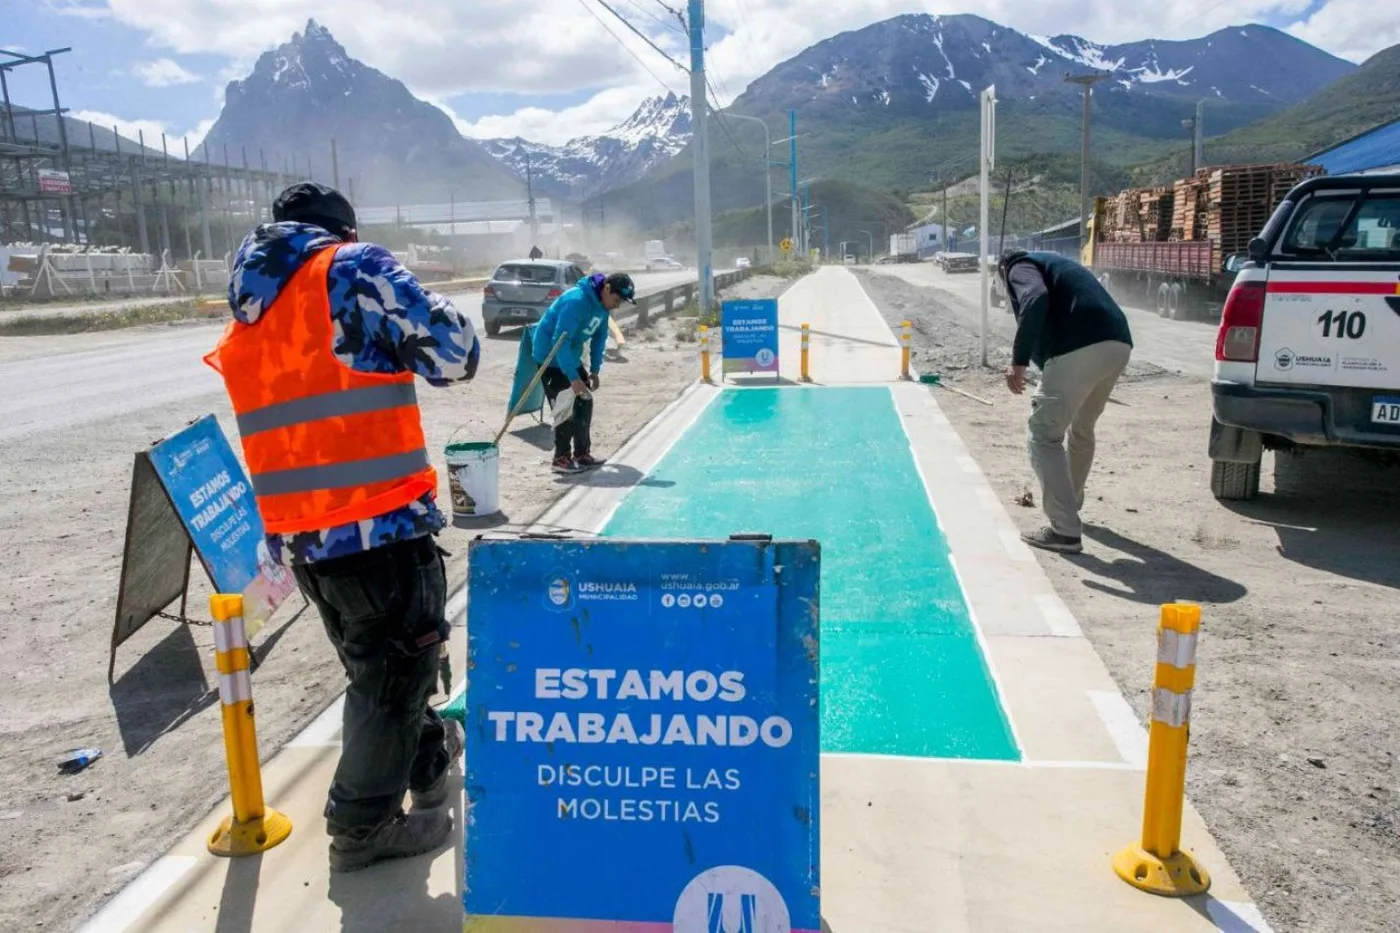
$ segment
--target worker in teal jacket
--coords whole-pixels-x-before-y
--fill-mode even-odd
[[[588,392],[597,390],[608,337],[610,315],[625,301],[635,304],[635,287],[631,277],[623,273],[596,274],[583,278],[554,302],[534,329],[532,352],[536,365],[546,366],[540,381],[551,406],[565,389],[572,389],[575,399],[572,418],[555,427],[555,454],[552,466],[556,473],[570,474],[597,467],[604,461],[592,457],[590,431],[594,403]],[[553,359],[544,365],[561,334],[563,338]],[[585,366],[583,357],[586,343],[590,351],[589,365]]]

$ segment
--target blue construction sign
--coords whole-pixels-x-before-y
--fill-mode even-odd
[[[248,478],[214,415],[206,415],[152,447],[147,455],[217,592],[245,596],[245,624],[250,638],[269,619],[281,602],[297,588],[292,573],[272,560]]]
[[[723,301],[721,313],[722,339],[722,373],[771,374],[776,377],[779,372],[779,322],[778,303],[776,299]]]
[[[820,930],[818,649],[820,552],[817,543],[756,540],[693,542],[477,540],[469,552],[469,679],[466,698],[467,790],[465,930],[475,933],[515,931],[816,933]]]

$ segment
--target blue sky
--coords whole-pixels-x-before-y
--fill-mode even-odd
[[[285,40],[312,16],[329,27],[350,54],[405,82],[415,94],[446,109],[466,133],[479,136],[518,135],[554,144],[622,122],[645,97],[669,90],[687,93],[689,80],[592,0],[337,0],[0,0],[0,47],[30,53],[71,45],[73,51],[57,58],[62,102],[77,116],[134,131],[198,139],[218,115],[226,82],[245,75],[261,52]],[[710,63],[725,103],[770,67],[829,35],[906,12],[976,13],[1027,32],[1076,34],[1098,42],[1190,37],[1251,20],[1277,26],[1345,58],[1359,60],[1400,40],[1400,16],[1380,0],[1188,0],[1135,8],[1122,0],[967,0],[959,4],[906,0],[708,0]],[[675,59],[686,60],[686,39],[667,7],[682,7],[685,0],[610,0],[610,4]],[[12,99],[21,104],[48,106],[47,75],[31,67],[10,75]]]

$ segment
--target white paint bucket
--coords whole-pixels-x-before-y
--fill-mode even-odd
[[[499,511],[499,447],[492,442],[470,442],[447,445],[445,451],[454,519],[476,519],[494,515]]]

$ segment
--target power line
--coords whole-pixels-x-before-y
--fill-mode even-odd
[[[681,34],[683,30],[675,23],[669,21],[641,6],[639,0],[625,0],[628,6],[647,19],[662,29]]]
[[[657,45],[653,40],[631,23],[628,19],[611,6],[606,0],[596,0],[596,2],[614,16],[636,35],[642,39],[655,51],[680,71],[689,74],[689,70],[674,59]]]
[[[632,58],[668,92],[672,90],[669,85],[654,72],[646,64],[607,24],[587,3],[586,0],[578,0],[579,4],[595,18],[599,23]],[[676,64],[673,60],[672,64]]]

